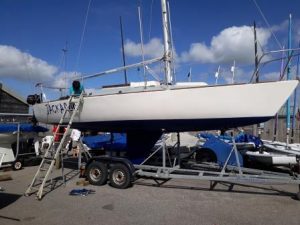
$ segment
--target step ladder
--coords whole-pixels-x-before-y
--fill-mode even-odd
[[[82,140],[82,136],[79,141],[79,147],[78,162],[78,169],[81,169],[82,165],[83,165],[82,160],[82,153],[83,155],[84,156],[86,160],[88,160],[92,158],[92,156],[88,150],[84,145]]]
[[[73,110],[71,106],[69,109],[64,111],[58,125],[56,130],[53,135],[56,137],[56,135],[63,135],[60,141],[55,141],[55,138],[53,138],[48,147],[44,155],[40,165],[31,183],[25,192],[25,196],[28,196],[36,192],[36,196],[39,201],[43,198],[44,188],[49,186],[45,184],[50,182],[51,188],[52,189],[54,188],[52,184],[53,180],[48,178],[52,171],[56,161],[61,155],[61,152],[63,148],[63,145],[68,134],[68,132],[73,122],[75,116],[78,112],[80,108],[83,103],[83,99],[84,93],[82,92],[80,96],[72,96],[69,98],[68,105],[76,104]],[[62,127],[66,128],[65,133],[59,133]],[[66,119],[69,120],[66,126]],[[64,183],[65,182],[64,175],[63,176]]]

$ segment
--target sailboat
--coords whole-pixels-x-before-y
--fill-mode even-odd
[[[288,154],[294,156],[295,159],[295,156],[300,156],[300,144],[298,143],[293,143],[293,138],[294,134],[296,112],[297,94],[297,89],[295,89],[294,94],[293,114],[291,139],[292,143],[288,143],[290,142],[290,121],[291,117],[290,108],[290,99],[287,100],[286,105],[286,142],[281,142],[273,140],[274,141],[263,140],[264,144],[264,148],[270,153]],[[290,13],[289,20],[289,28],[288,47],[289,49],[288,54],[289,58],[292,53],[291,49],[292,39],[291,31],[292,29],[292,17]],[[291,69],[291,65],[289,62],[287,65],[288,68],[287,71],[287,79],[289,79],[291,75],[290,73]],[[298,57],[298,61],[297,66],[296,75],[298,78],[299,72],[299,54]],[[275,125],[275,131],[276,129],[276,123]]]
[[[221,85],[210,86],[204,83],[173,83],[171,71],[171,44],[166,0],[161,0],[164,43],[164,55],[159,59],[155,59],[82,77],[84,79],[105,75],[122,70],[152,63],[160,60],[164,60],[165,83],[150,82],[140,85],[132,83],[114,87],[103,88],[96,93],[89,93],[83,97],[83,104],[73,120],[72,127],[84,131],[90,130],[95,131],[121,132],[139,134],[155,133],[158,139],[162,132],[171,132],[194,131],[218,129],[223,129],[261,123],[266,121],[273,117],[298,85],[298,81],[294,80],[270,82]],[[74,105],[68,105],[68,99],[43,102],[32,102],[34,115],[37,121],[49,124],[57,124],[65,110],[73,111]]]

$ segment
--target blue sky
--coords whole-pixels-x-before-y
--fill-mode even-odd
[[[36,91],[34,85],[38,82],[45,82],[49,85],[63,85],[65,77],[71,78],[75,73],[87,75],[113,68],[122,65],[119,19],[122,15],[127,64],[141,61],[140,41],[137,6],[141,5],[143,21],[144,45],[145,55],[147,59],[160,56],[162,51],[162,43],[161,8],[159,0],[90,0],[23,0],[0,0],[0,81],[24,97]],[[187,75],[190,68],[192,69],[192,80],[197,81],[203,81],[213,84],[215,80],[214,75],[219,65],[221,66],[220,83],[228,83],[231,79],[230,68],[234,59],[236,63],[236,82],[247,82],[252,71],[250,65],[254,63],[253,36],[251,28],[255,19],[258,29],[258,38],[264,50],[271,50],[278,49],[283,45],[287,46],[288,18],[291,12],[293,19],[293,47],[297,46],[300,39],[300,0],[225,0],[200,0],[170,0],[173,37],[176,56],[176,77],[178,81],[187,81]],[[124,80],[121,74],[85,81],[85,88],[93,88],[108,84],[122,83]],[[136,81],[143,78],[142,70],[134,69],[128,72],[130,81]],[[265,79],[275,78],[280,68],[279,65],[266,71]],[[80,46],[86,14],[90,1],[90,7],[80,52]],[[162,76],[162,64],[153,65],[152,69]],[[254,3],[258,4],[269,24],[268,26]],[[64,61],[62,50],[67,42],[68,50]],[[278,40],[279,44],[274,39],[271,30]],[[152,79],[149,74],[147,79]]]

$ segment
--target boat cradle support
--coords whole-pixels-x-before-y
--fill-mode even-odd
[[[175,158],[172,163],[167,150],[166,147],[165,141],[163,141],[160,147],[154,152],[142,163],[134,166],[136,168],[135,175],[138,176],[156,179],[163,179],[167,180],[175,178],[182,179],[189,179],[210,181],[210,189],[213,189],[218,183],[223,182],[230,183],[230,189],[232,189],[234,184],[264,184],[266,185],[295,184],[299,186],[299,191],[296,195],[297,199],[300,200],[300,176],[298,173],[290,174],[241,167],[239,163],[235,166],[227,165],[228,159],[222,167],[220,165],[213,163],[205,163],[199,164],[193,163],[189,165],[189,168],[181,168],[180,160]],[[146,164],[149,159],[160,152],[161,154],[162,166],[155,166]],[[235,142],[231,151],[227,159],[231,158],[231,154],[235,154],[238,163],[237,150]]]

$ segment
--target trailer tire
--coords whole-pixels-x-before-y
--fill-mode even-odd
[[[216,155],[212,150],[208,149],[199,149],[196,153],[195,157],[196,163],[211,162],[212,162],[216,163],[217,161],[217,157]]]
[[[21,160],[18,159],[14,161],[12,165],[13,170],[21,170],[23,166],[23,164]]]
[[[115,188],[121,189],[125,189],[131,186],[131,177],[132,177],[131,173],[129,169],[126,165],[119,163],[115,164],[113,164],[110,169],[109,179],[110,181],[110,185]]]
[[[100,186],[106,184],[108,175],[107,166],[106,164],[101,162],[95,161],[94,161],[88,166],[86,176],[87,174],[87,178],[90,184]]]

